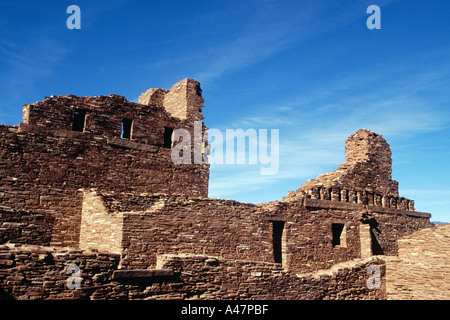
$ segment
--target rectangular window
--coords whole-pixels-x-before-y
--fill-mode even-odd
[[[132,133],[132,129],[133,121],[130,119],[125,119],[125,117],[122,121],[122,131],[121,138],[126,139],[131,139]]]
[[[332,243],[333,247],[346,247],[346,234],[345,225],[340,223],[332,223]]]
[[[282,238],[285,221],[272,221],[272,232],[273,252],[274,262],[277,263],[282,263]]]
[[[86,111],[84,110],[77,110],[79,109],[75,110],[73,118],[72,129],[73,131],[84,132],[86,116]]]
[[[163,147],[166,148],[171,148],[172,146],[172,138],[173,128],[165,127],[164,136],[164,140]]]

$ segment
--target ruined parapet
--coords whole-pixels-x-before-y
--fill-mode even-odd
[[[169,92],[169,90],[158,88],[151,88],[146,91],[146,92],[141,94],[139,98],[139,104],[148,105],[154,105],[163,106],[164,104],[164,100],[165,94]]]
[[[365,205],[408,210],[414,210],[414,201],[399,196],[398,189],[398,182],[392,179],[392,163],[390,146],[383,137],[369,130],[360,129],[346,140],[345,149],[346,161],[340,165],[336,170],[328,173],[319,175],[317,178],[309,180],[304,184],[295,192],[290,192],[285,199],[290,200],[305,198],[346,202],[353,203],[359,203]]]
[[[174,117],[183,120],[187,119],[196,120],[202,120],[203,118],[202,109],[204,101],[202,97],[202,91],[200,87],[200,83],[198,81],[191,79],[185,79],[172,86],[171,90],[159,89],[149,89],[139,97],[139,103],[145,105],[151,105],[153,104],[162,106]]]

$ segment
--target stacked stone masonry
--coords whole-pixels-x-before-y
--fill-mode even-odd
[[[146,269],[127,271],[116,270],[121,255],[71,248],[57,248],[26,245],[18,246],[10,244],[0,246],[0,299],[37,300],[45,299],[58,300],[76,299],[109,300],[218,299],[296,300],[301,299],[383,299],[385,295],[385,282],[379,290],[368,289],[366,285],[366,271],[369,265],[377,265],[382,271],[381,275],[384,280],[384,261],[379,259],[358,260],[336,266],[331,270],[308,274],[297,275],[286,271],[278,264],[239,260],[228,260],[216,257],[200,255],[163,255],[159,257],[157,269]],[[70,266],[77,266],[79,274],[68,273]],[[70,283],[74,286],[78,285],[79,289],[69,289]]]
[[[129,102],[125,98],[115,95],[95,97],[79,97],[69,96],[48,97],[43,101],[23,106],[23,123],[17,126],[0,126],[0,193],[1,205],[10,207],[14,210],[43,211],[54,220],[50,245],[77,245],[79,241],[79,229],[81,216],[82,196],[76,191],[80,188],[97,187],[101,189],[136,193],[147,192],[156,192],[179,193],[194,196],[208,196],[209,164],[183,165],[174,165],[171,159],[171,148],[164,146],[166,128],[174,129],[181,128],[193,131],[195,121],[191,118],[183,119],[172,117],[162,105],[146,105]],[[202,94],[197,81],[186,80],[182,82],[190,91],[179,92],[181,101],[186,101],[186,96]],[[133,120],[129,139],[122,138],[123,119]],[[80,111],[83,111],[82,128],[75,128],[82,131],[74,131],[74,125]],[[202,106],[203,98],[197,96],[197,113],[195,120],[200,117],[198,113]],[[187,106],[180,105],[181,110]]]
[[[398,256],[392,257],[385,257],[387,270],[387,287],[388,299],[395,300],[422,300],[433,299],[450,300],[450,224],[443,224],[418,231],[399,240],[399,245]]]
[[[382,137],[368,130],[359,130],[346,141],[345,150],[347,160],[334,171],[310,180],[280,201],[253,204],[221,199],[208,198],[209,163],[175,164],[170,157],[176,142],[171,134],[176,129],[187,129],[192,135],[196,123],[201,122],[202,135],[207,133],[202,114],[203,101],[200,83],[186,78],[169,89],[149,89],[139,97],[139,104],[116,95],[95,97],[59,96],[23,106],[23,122],[17,126],[0,125],[0,294],[5,298],[22,299],[389,299],[389,272],[392,261],[409,250],[400,239],[433,229],[429,214],[415,211],[414,201],[398,195],[398,183],[391,178],[392,164],[390,147]],[[67,289],[67,268],[74,265],[81,270],[81,287],[74,290]],[[368,266],[380,266],[381,288],[368,289]],[[208,153],[208,145],[203,143],[202,152]]]

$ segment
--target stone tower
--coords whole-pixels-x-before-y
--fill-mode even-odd
[[[316,192],[323,193],[316,196],[320,199],[332,200],[332,193],[336,193],[336,198],[344,197],[348,197],[350,192],[354,193],[356,197],[366,198],[365,194],[377,195],[381,199],[395,198],[399,197],[398,188],[398,182],[392,179],[392,163],[390,146],[382,136],[366,129],[360,129],[346,140],[345,145],[345,149],[346,161],[340,165],[336,170],[328,173],[319,175],[317,178],[309,180],[298,189],[295,193],[291,193],[287,198],[292,197],[297,197]],[[345,190],[346,194],[341,194],[341,190]],[[346,200],[352,202],[350,198]],[[355,202],[360,202],[358,198]]]

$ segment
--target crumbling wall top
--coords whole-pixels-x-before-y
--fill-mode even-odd
[[[398,197],[398,182],[392,179],[392,163],[390,146],[382,136],[366,129],[360,129],[347,139],[345,145],[345,149],[346,161],[340,165],[336,170],[328,173],[319,175],[317,178],[309,180],[298,189],[295,193],[291,193],[287,198],[294,197],[309,193],[313,189],[328,189],[331,194],[331,189],[351,191],[365,193],[365,192],[386,197]],[[326,199],[332,200],[328,193]]]
[[[375,161],[384,164],[383,169],[390,174],[392,162],[390,146],[382,136],[366,129],[360,129],[348,138],[345,143],[345,154],[348,163],[353,163],[369,161]]]
[[[145,105],[149,105],[153,104],[162,106],[174,117],[182,120],[186,119],[199,120],[203,119],[202,109],[204,101],[200,84],[198,81],[191,79],[183,79],[172,86],[171,90],[159,89],[149,89],[139,97],[139,103]]]

